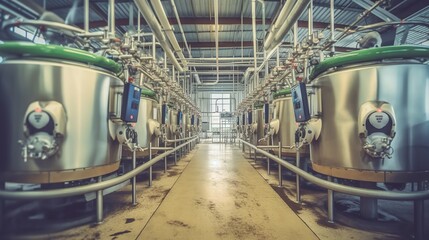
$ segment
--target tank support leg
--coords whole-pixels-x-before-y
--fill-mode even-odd
[[[177,164],[177,152],[175,149],[174,154],[174,162],[176,166]],[[177,144],[178,143],[174,142],[174,148],[176,148]],[[176,140],[176,136],[175,135],[174,140]]]
[[[424,238],[424,225],[425,227],[424,220],[424,214],[425,210],[424,209],[424,200],[415,200],[414,203],[414,230],[415,240],[423,240]],[[423,188],[423,184],[419,182],[418,181],[417,190],[422,192]]]
[[[271,159],[267,158],[267,174],[270,175],[270,160]]]
[[[150,166],[149,169],[149,181],[148,186],[151,187],[152,185],[152,166]],[[151,161],[152,157],[152,145],[150,142],[149,147],[149,158]]]
[[[168,172],[167,171],[168,164],[167,160],[167,156],[165,157],[164,158],[164,173]],[[164,148],[166,148],[166,142],[164,142]]]
[[[136,198],[136,176],[132,178],[132,203],[133,205],[137,205]],[[132,165],[133,171],[136,167],[136,149],[133,149],[133,152]]]
[[[297,173],[296,175],[296,199],[297,203],[301,204],[301,200],[300,185],[300,177]],[[298,148],[297,147],[296,156],[296,167],[299,168],[300,168],[300,153]]]
[[[282,182],[283,184],[282,177],[282,165],[280,164],[278,164],[278,186],[281,187],[282,187]],[[282,154],[281,150],[282,150],[281,142],[279,142],[278,149],[278,157],[281,158]]]
[[[4,222],[5,208],[5,200],[1,199],[0,200],[0,233],[4,230],[3,227]],[[0,182],[0,190],[5,190],[5,182]]]
[[[372,198],[360,197],[360,212],[362,217],[368,219],[377,219],[378,212],[377,199]],[[360,186],[363,188],[375,189],[376,187],[376,183],[370,182],[360,182]]]
[[[103,190],[98,190],[96,194],[96,214],[97,224],[101,224],[103,221]],[[102,182],[102,176],[99,176],[98,178],[98,182]]]
[[[333,190],[328,190],[328,222],[330,223],[334,223],[334,194]],[[328,181],[332,181],[333,180],[331,176],[328,176]]]

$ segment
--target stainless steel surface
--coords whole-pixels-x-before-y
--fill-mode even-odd
[[[429,141],[429,94],[429,66],[422,64],[392,62],[384,64],[374,64],[362,66],[356,66],[346,69],[326,74],[313,81],[316,92],[320,97],[323,111],[321,115],[322,127],[320,138],[311,144],[311,159],[315,164],[336,168],[346,168],[375,171],[410,172],[429,171]],[[391,159],[378,160],[368,157],[362,148],[361,138],[358,134],[358,119],[360,107],[365,103],[371,101],[384,101],[392,104],[396,117],[396,135],[393,140],[392,145],[394,152]]]
[[[19,174],[24,182],[26,174],[34,174],[67,171],[85,171],[91,168],[109,165],[117,163],[120,158],[120,144],[113,139],[114,125],[109,119],[109,94],[113,94],[113,88],[123,85],[121,81],[112,75],[82,66],[63,63],[47,62],[40,60],[9,60],[0,64],[0,104],[2,111],[0,135],[3,139],[0,148],[0,169],[1,175],[13,176]],[[67,119],[65,135],[60,147],[59,153],[45,160],[28,159],[25,163],[21,154],[22,146],[17,142],[24,139],[23,124],[26,110],[30,103],[36,101],[55,101],[61,103],[65,110]],[[107,174],[102,170],[99,174]]]
[[[328,189],[328,222],[333,223],[334,223],[334,191],[330,189]],[[330,182],[332,182],[332,177],[330,176],[329,175],[327,180]]]
[[[102,223],[103,219],[103,190],[99,190],[97,191],[96,208],[96,213],[97,223],[100,224]],[[98,179],[98,183],[101,183],[102,181],[102,176],[99,176]]]
[[[264,136],[264,127],[263,110],[262,108],[258,108],[253,110],[253,118],[252,131],[251,140],[252,144],[257,145],[259,145],[258,140],[262,139]]]
[[[165,157],[184,147],[189,144],[198,139],[198,136],[180,145],[169,151],[162,153],[145,163],[131,171],[125,174],[118,177],[114,178],[101,182],[93,184],[75,187],[58,189],[52,190],[28,191],[0,191],[0,199],[35,200],[40,199],[48,199],[81,195],[87,193],[96,191],[108,188],[130,180],[132,177],[136,176],[145,170]]]
[[[396,200],[403,201],[407,200],[428,199],[429,197],[429,190],[414,192],[403,192],[375,190],[360,188],[349,186],[327,181],[317,177],[305,171],[298,168],[292,164],[284,160],[261,149],[259,149],[255,146],[241,139],[239,139],[242,143],[250,148],[255,150],[265,156],[268,157],[289,170],[297,174],[301,177],[321,187],[335,191],[357,196],[374,198],[390,200]]]
[[[152,146],[158,147],[159,145],[158,136],[154,133],[155,125],[159,125],[158,103],[153,99],[145,97],[141,97],[139,107],[138,120],[134,127],[138,134],[138,144],[140,148],[145,149],[149,148],[149,143],[152,143]],[[136,153],[138,158],[141,157],[145,157],[149,155],[147,149],[142,151],[137,151]],[[128,158],[132,158],[132,151],[127,148],[123,148],[127,153],[124,152],[124,156]],[[153,152],[154,155],[157,152]]]
[[[273,141],[273,145],[277,145],[280,141],[282,144],[282,154],[286,156],[295,157],[296,148],[294,148],[295,144],[295,133],[297,129],[297,125],[295,121],[293,108],[292,104],[292,100],[290,96],[286,97],[280,98],[273,101],[273,118],[270,124],[278,126],[278,130],[274,130]],[[308,148],[304,146],[301,150],[301,154],[304,158],[308,153]],[[278,150],[275,150],[276,155]]]

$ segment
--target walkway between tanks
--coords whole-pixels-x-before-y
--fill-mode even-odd
[[[291,210],[265,181],[243,156],[241,152],[237,146],[221,144],[199,144],[199,147],[193,158],[162,203],[139,235],[138,239],[318,239],[315,235],[295,213]]]

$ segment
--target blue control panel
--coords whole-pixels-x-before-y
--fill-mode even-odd
[[[121,120],[125,122],[133,122],[131,123],[137,122],[138,117],[140,100],[141,94],[141,88],[138,87],[130,83],[126,83],[124,86],[124,90],[123,94],[122,103]]]
[[[304,122],[309,121],[311,117],[309,111],[309,107],[307,95],[306,87],[305,83],[300,83],[292,87],[292,101],[294,110],[295,120],[297,122]]]
[[[264,123],[267,124],[269,123],[269,113],[270,115],[269,109],[269,105],[270,104],[266,103],[264,105]]]
[[[177,114],[178,114],[177,117],[178,115],[177,120],[177,125],[182,126],[183,120],[182,122],[183,116],[183,114],[181,110],[179,110]]]

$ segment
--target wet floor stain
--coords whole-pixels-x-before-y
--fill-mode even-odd
[[[109,235],[112,237],[114,237],[125,234],[132,232],[128,230],[124,230],[126,231],[117,232],[113,234]]]
[[[168,224],[174,226],[188,228],[192,228],[189,225],[181,221],[175,220],[171,220],[173,221],[167,221]]]
[[[125,224],[127,224],[131,223],[135,221],[135,218],[126,218]]]
[[[273,189],[281,198],[293,211],[295,214],[299,214],[302,209],[302,207],[300,204],[296,203],[290,199],[289,198],[284,191],[284,189],[283,187],[279,187],[275,185],[271,184],[271,186]]]

